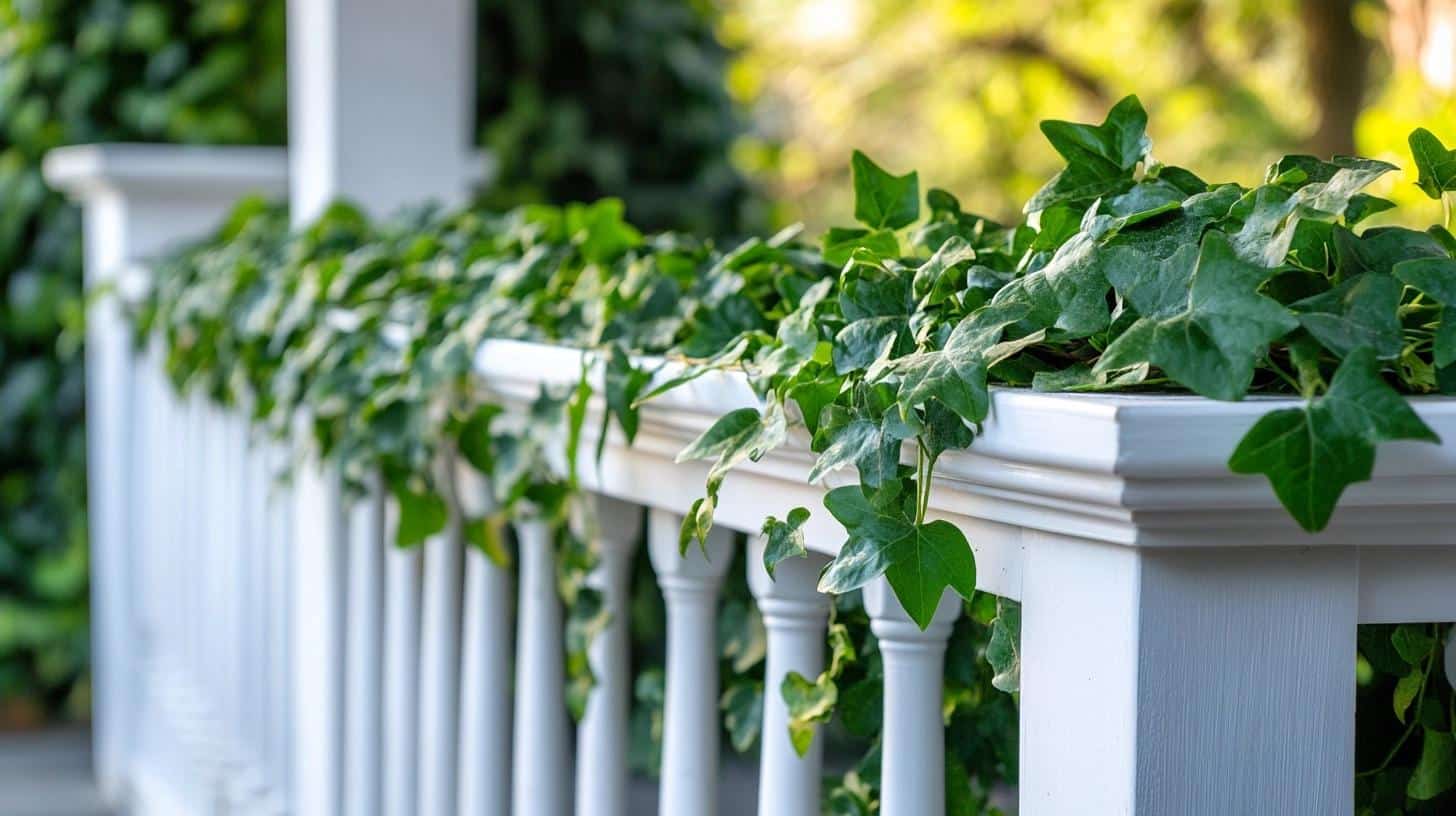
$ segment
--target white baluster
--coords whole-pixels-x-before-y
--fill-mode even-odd
[[[693,544],[684,556],[679,554],[678,539],[681,517],[665,510],[651,510],[648,534],[650,558],[666,602],[667,630],[666,691],[659,812],[663,814],[690,814],[712,816],[717,812],[716,792],[719,738],[716,616],[719,587],[732,559],[732,532],[720,527],[714,529],[704,548]]]
[[[562,613],[556,585],[553,531],[545,521],[527,521],[518,524],[519,600],[517,646],[516,713],[514,721],[512,811],[515,816],[566,816],[569,803],[567,736],[568,716],[564,701],[564,665]]]
[[[291,486],[272,478],[290,464],[290,451],[285,445],[270,440],[267,444],[267,465],[270,473],[269,492],[269,538],[267,546],[270,569],[268,590],[270,698],[269,774],[274,783],[277,799],[274,812],[293,812],[293,736],[294,728],[293,665],[296,642],[292,628],[293,604],[294,503]]]
[[[418,793],[418,745],[421,552],[419,548],[404,550],[394,545],[398,524],[398,506],[392,498],[386,498],[385,613],[385,695],[383,767],[384,813],[388,816],[409,816],[415,812]]]
[[[344,621],[347,572],[347,523],[338,468],[311,460],[295,469],[293,486],[295,514],[293,589],[294,748],[293,752],[296,805],[299,816],[328,816],[341,813],[341,790],[343,773]]]
[[[797,756],[788,734],[788,712],[781,693],[781,685],[788,672],[797,672],[812,682],[824,668],[825,637],[831,598],[816,591],[819,572],[830,559],[818,553],[779,562],[772,578],[763,567],[764,541],[757,537],[751,543],[747,568],[749,586],[755,597],[767,634],[767,643],[758,806],[758,816],[813,816],[819,813],[823,743],[817,733],[804,757]]]
[[[468,546],[465,551],[466,577],[462,647],[460,742],[460,816],[509,816],[511,713],[510,671],[511,654],[511,571],[492,563],[478,547]],[[461,459],[456,477],[456,504],[463,519],[480,518],[494,507],[488,483],[470,466]]]
[[[458,715],[460,667],[460,622],[463,546],[459,517],[451,513],[445,531],[425,541],[421,643],[419,814],[453,814],[457,808]],[[440,488],[448,495],[453,493],[453,466],[446,461],[440,468]]]
[[[589,648],[589,659],[595,682],[578,729],[577,752],[577,816],[626,816],[629,694],[631,682],[629,662],[629,588],[632,560],[641,532],[643,510],[638,506],[599,496],[596,503],[595,551],[599,562],[587,578],[587,585],[601,593],[609,621],[605,629],[595,637]]]
[[[380,812],[382,730],[382,673],[384,537],[383,486],[377,473],[370,476],[365,495],[355,501],[350,512],[348,568],[349,572],[346,658],[347,662],[345,734],[346,766],[344,770],[344,813],[354,816],[377,816]]]
[[[963,604],[953,591],[946,590],[928,628],[922,631],[905,612],[885,579],[881,578],[864,587],[864,601],[871,618],[872,629],[878,639],[884,667],[881,787],[881,816],[938,816],[945,812],[942,694],[944,656],[952,626]]]

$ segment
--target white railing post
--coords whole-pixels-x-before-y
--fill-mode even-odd
[[[822,763],[822,741],[816,734],[803,758],[796,753],[788,735],[788,714],[780,687],[789,672],[797,672],[812,682],[824,668],[825,633],[832,598],[817,591],[818,574],[829,559],[818,552],[779,562],[772,578],[763,567],[764,540],[754,536],[749,547],[748,581],[767,631],[767,643],[759,781],[758,816],[812,816],[819,813]]]
[[[138,712],[146,696],[137,685],[143,675],[135,659],[137,642],[146,638],[136,611],[143,603],[132,595],[138,581],[135,555],[142,535],[155,532],[154,521],[141,513],[142,480],[155,478],[150,467],[160,452],[141,446],[146,417],[136,368],[145,361],[134,354],[131,329],[123,313],[120,295],[135,295],[140,279],[128,273],[134,264],[183,239],[194,237],[212,225],[239,194],[249,191],[272,191],[281,187],[284,173],[275,152],[244,149],[226,151],[186,150],[155,146],[79,146],[53,150],[44,160],[45,180],[83,206],[85,286],[90,291],[115,285],[116,293],[90,301],[86,324],[86,397],[92,630],[94,766],[104,797],[115,804],[126,795],[126,772],[137,743]]]
[[[691,814],[714,816],[717,811],[718,750],[720,737],[718,703],[717,602],[721,584],[732,560],[733,533],[721,526],[714,529],[704,546],[691,545],[685,554],[679,554],[680,515],[654,508],[650,513],[648,535],[649,553],[667,608],[667,661],[659,812],[663,814]]]
[[[566,816],[570,800],[567,711],[564,698],[565,688],[562,612],[557,590],[553,530],[545,521],[525,521],[517,524],[519,573],[516,696],[513,745],[512,808],[513,816]]]
[[[633,557],[642,531],[642,507],[597,495],[594,549],[599,562],[587,578],[587,585],[600,592],[609,619],[605,629],[597,634],[589,648],[589,661],[595,680],[577,734],[577,816],[626,816],[629,697],[631,693],[629,611],[629,584]]]
[[[512,575],[509,569],[495,564],[478,547],[466,547],[460,709],[459,816],[509,816],[511,773],[511,657]],[[462,458],[458,463],[455,484],[455,511],[464,519],[482,518],[494,507],[489,484]]]
[[[474,116],[474,4],[468,0],[437,0],[425,4],[366,0],[287,0],[291,213],[298,224],[315,218],[335,199],[348,198],[376,216],[429,199],[460,203],[478,175],[471,147]],[[391,741],[417,726],[420,742],[393,743],[386,749],[384,791],[388,812],[397,814],[417,781],[420,804],[454,807],[454,715],[458,614],[458,589],[419,612],[418,593],[407,588],[420,555],[411,553],[386,557],[388,706],[386,729]],[[298,816],[329,816],[340,813],[343,713],[331,696],[340,694],[338,666],[321,666],[322,661],[342,659],[341,632],[330,628],[343,609],[342,574],[335,556],[308,552],[339,535],[319,527],[296,538],[299,635],[305,640],[294,658],[297,677],[295,774]],[[426,564],[432,589],[458,580],[458,542],[447,536],[428,548],[437,565]],[[396,664],[411,647],[397,626],[422,613],[425,625],[449,627],[437,635],[427,628],[420,649],[421,675]],[[398,709],[400,695],[418,681],[420,722]],[[314,478],[306,471],[299,474],[299,493],[317,495],[321,488],[302,484]],[[394,751],[406,752],[411,769],[395,766]]]
[[[939,816],[945,812],[944,723],[942,717],[943,668],[948,639],[954,622],[961,612],[961,602],[954,592],[946,589],[928,627],[924,631],[908,616],[883,577],[865,586],[864,599],[883,660],[883,723],[881,747],[881,815],[886,816]]]
[[[1353,547],[1169,547],[1140,549],[1028,531],[1023,575],[1020,764],[1020,814],[1031,816],[1071,812],[1156,814],[1177,813],[1192,816],[1253,812],[1307,816],[1353,812],[1356,635],[1359,620],[1361,557]]]

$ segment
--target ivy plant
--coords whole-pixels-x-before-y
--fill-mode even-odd
[[[877,647],[858,603],[859,588],[882,575],[913,620],[925,627],[946,591],[956,592],[974,613],[956,631],[948,664],[947,716],[954,740],[947,795],[971,812],[984,807],[987,784],[1014,775],[1014,748],[956,725],[962,707],[999,712],[988,690],[1016,691],[1019,675],[1019,607],[975,594],[976,566],[970,543],[956,526],[929,518],[936,463],[975,444],[996,387],[1050,391],[1186,393],[1220,401],[1272,393],[1293,402],[1269,409],[1228,454],[1231,471],[1266,479],[1296,524],[1313,533],[1330,523],[1345,488],[1369,478],[1382,442],[1440,442],[1409,397],[1456,392],[1456,336],[1444,313],[1456,297],[1456,241],[1443,223],[1424,230],[1361,223],[1392,205],[1365,190],[1396,167],[1361,157],[1282,157],[1254,187],[1211,181],[1153,158],[1144,109],[1129,96],[1100,123],[1047,122],[1042,129],[1067,165],[1027,202],[1023,223],[1004,225],[964,211],[953,196],[853,154],[856,225],[834,228],[812,243],[795,229],[725,247],[689,234],[644,234],[625,221],[620,202],[522,207],[506,213],[417,211],[380,223],[341,203],[313,224],[290,231],[279,208],[245,203],[216,236],[157,265],[155,290],[136,312],[140,338],[162,343],[174,381],[250,411],[261,428],[283,436],[296,428],[360,490],[377,473],[401,507],[397,544],[408,547],[443,530],[453,498],[437,475],[440,458],[458,455],[488,478],[496,503],[484,518],[460,520],[470,541],[506,564],[505,522],[526,513],[553,522],[568,620],[569,698],[578,708],[592,682],[584,645],[606,623],[604,606],[582,579],[593,564],[576,475],[611,433],[631,444],[642,404],[711,370],[740,370],[762,400],[717,419],[679,458],[711,460],[704,492],[683,519],[682,548],[705,539],[731,469],[786,444],[801,428],[816,456],[809,480],[835,479],[822,507],[845,528],[845,541],[820,576],[820,590],[838,596],[829,669],[815,678],[790,675],[778,689],[792,714],[790,737],[802,750],[818,725],[837,723],[867,746],[864,761],[825,794],[834,813],[870,812],[875,795]],[[1446,628],[1432,625],[1361,637],[1369,688],[1391,679],[1391,703],[1374,708],[1403,727],[1359,778],[1362,806],[1385,808],[1397,787],[1402,808],[1449,797],[1453,695],[1435,659]],[[582,371],[571,385],[543,390],[522,410],[505,411],[471,375],[477,348],[492,337],[584,348]],[[763,691],[747,612],[722,644],[733,673],[721,702],[734,745],[750,745]],[[808,551],[801,529],[817,508],[792,507],[764,521],[766,571]],[[1411,138],[1421,188],[1444,201],[1454,182],[1449,151],[1421,130]],[[670,379],[657,370],[664,357],[684,363]],[[641,699],[657,698],[644,674]],[[969,755],[964,744],[1000,746]]]

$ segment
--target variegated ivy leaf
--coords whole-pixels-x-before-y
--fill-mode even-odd
[[[785,520],[781,521],[773,516],[769,516],[764,522],[761,533],[765,542],[763,561],[764,568],[770,577],[774,576],[776,566],[786,559],[805,556],[807,552],[802,527],[810,517],[810,511],[803,507],[796,507],[788,512]]]

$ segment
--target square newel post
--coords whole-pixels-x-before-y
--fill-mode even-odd
[[[149,585],[138,564],[147,546],[156,544],[157,521],[140,510],[153,471],[145,465],[161,453],[139,444],[150,416],[159,408],[148,401],[162,392],[161,373],[135,361],[131,330],[122,311],[122,297],[136,295],[149,281],[129,273],[139,263],[177,243],[198,237],[216,224],[236,198],[248,193],[280,193],[286,182],[286,166],[281,150],[250,148],[182,148],[173,146],[112,144],[65,147],[51,152],[44,161],[46,181],[83,206],[85,286],[90,293],[114,285],[114,293],[90,301],[86,333],[86,406],[91,565],[95,768],[104,795],[113,802],[124,796],[125,765],[135,748],[136,711],[143,702],[138,690],[138,654],[147,642],[147,607],[163,588]]]
[[[1022,622],[1021,812],[1029,816],[1066,812],[1205,815],[1259,812],[1309,816],[1353,812],[1356,625],[1358,621],[1358,560],[1355,548],[1244,547],[1137,550],[1067,537],[1038,535],[1028,543]]]
[[[334,200],[347,198],[377,218],[406,205],[435,201],[460,204],[479,175],[471,139],[474,120],[474,3],[467,0],[404,3],[391,0],[288,0],[289,147],[292,216],[297,224],[313,220]],[[345,766],[364,776],[390,758],[345,741],[347,710],[379,721],[376,702],[362,699],[346,706],[343,673],[346,610],[385,605],[388,626],[375,626],[353,638],[355,648],[375,652],[381,637],[391,658],[414,651],[401,626],[415,620],[442,627],[458,613],[458,593],[424,608],[413,576],[423,572],[431,585],[448,586],[459,569],[458,543],[445,536],[431,546],[423,570],[417,553],[387,560],[385,581],[359,582],[365,593],[347,597],[344,512],[320,512],[320,501],[337,501],[328,464],[316,462],[298,468],[294,623],[300,647],[295,664],[294,806],[299,816],[327,816],[344,812]],[[452,731],[457,695],[452,687],[459,635],[452,624],[419,643],[420,673],[396,672],[358,688],[381,688],[390,705],[381,725],[387,744],[409,757],[416,746],[431,763],[418,765],[418,773],[394,772],[383,783],[382,798],[362,799],[361,814],[412,806],[407,797],[417,792],[420,806],[453,810],[456,790]],[[416,722],[399,708],[400,692],[418,690],[427,701]]]
[[[1402,443],[1381,446],[1373,479],[1347,490],[1327,529],[1313,535],[1298,528],[1262,478],[1230,474],[1227,457],[1257,418],[1282,405],[1277,401],[1213,402],[1193,397],[1056,395],[997,391],[975,461],[948,461],[943,471],[977,486],[943,505],[973,507],[967,535],[988,557],[981,576],[992,590],[1021,599],[1020,812],[1025,816],[1072,813],[1202,816],[1242,813],[1312,816],[1353,812],[1356,636],[1358,624],[1439,621],[1456,619],[1456,403],[1415,400],[1418,413],[1447,442],[1441,445]],[[977,501],[975,493],[990,487],[995,501]]]

